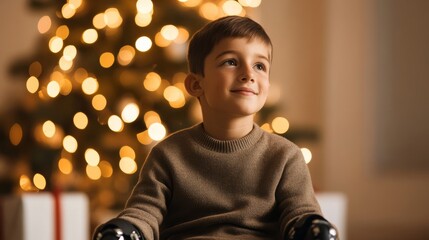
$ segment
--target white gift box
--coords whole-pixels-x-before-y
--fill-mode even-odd
[[[347,218],[347,198],[345,194],[337,192],[320,192],[315,194],[321,208],[323,214],[325,218],[336,226],[339,232],[340,238],[341,240],[345,240],[347,235],[346,230],[347,232],[346,224],[347,226],[346,216]]]
[[[82,193],[63,193],[56,195],[49,193],[25,193],[20,195],[4,197],[0,202],[1,212],[0,240],[85,240],[90,238],[89,231],[89,201],[86,195]]]

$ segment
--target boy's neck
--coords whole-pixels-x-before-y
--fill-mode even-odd
[[[242,138],[251,132],[253,128],[253,116],[247,116],[249,117],[229,120],[213,119],[210,120],[204,119],[203,125],[205,130],[207,134],[216,139],[221,140],[230,140]]]

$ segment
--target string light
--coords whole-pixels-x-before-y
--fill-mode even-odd
[[[36,77],[32,76],[28,78],[26,82],[26,87],[28,91],[28,92],[33,93],[37,92],[37,91],[39,87],[39,81]]]
[[[82,112],[78,112],[74,115],[73,120],[75,127],[82,130],[86,128],[88,124],[88,117]]]
[[[82,37],[83,42],[88,44],[92,44],[96,42],[98,38],[98,34],[96,30],[91,28],[92,29],[88,29],[83,32]]]
[[[58,168],[62,173],[67,175],[71,173],[73,170],[73,165],[71,161],[65,158],[61,158],[58,162]]]
[[[81,86],[82,88],[82,90],[85,94],[90,95],[94,94],[98,90],[99,86],[97,79],[96,79],[92,77],[88,77],[83,81]]]
[[[36,173],[33,177],[33,182],[34,186],[41,190],[45,189],[46,185],[46,181],[45,177],[41,174],[40,173]]]
[[[149,50],[152,46],[152,42],[150,38],[146,36],[142,36],[137,39],[135,45],[137,50],[139,50],[141,52],[145,52]]]
[[[301,148],[301,151],[304,157],[304,159],[307,165],[308,164],[309,164],[312,159],[312,155],[311,151],[307,148]]]
[[[49,42],[49,48],[53,53],[57,53],[62,50],[63,44],[63,39],[59,37],[55,36],[51,38]]]
[[[131,63],[133,60],[135,56],[135,48],[129,45],[124,45],[120,50],[117,57],[117,60],[120,65],[125,66]]]
[[[149,72],[146,76],[143,82],[144,88],[149,91],[155,91],[159,88],[161,84],[161,80],[162,80],[160,75],[155,72]]]
[[[100,111],[106,108],[107,102],[106,98],[102,95],[100,94],[98,94],[94,96],[92,100],[92,105],[94,109]]]
[[[86,173],[89,179],[93,180],[97,180],[101,178],[101,170],[98,166],[94,166],[88,165],[86,167]]]
[[[93,166],[97,166],[99,164],[100,160],[100,156],[98,152],[94,149],[93,148],[89,148],[85,150],[84,157],[88,165]]]
[[[99,61],[100,65],[104,68],[108,68],[111,67],[114,63],[115,58],[113,54],[109,52],[106,52],[100,55]]]
[[[108,121],[108,125],[111,130],[115,132],[121,132],[123,130],[124,126],[124,125],[120,117],[116,115],[113,115],[109,117]]]
[[[101,176],[107,178],[111,177],[113,173],[113,168],[111,164],[107,161],[103,160],[101,160],[98,166],[101,172]]]
[[[137,104],[135,103],[128,103],[123,109],[121,115],[122,120],[126,123],[130,123],[135,121],[138,117],[140,112],[140,110]]]
[[[64,137],[63,142],[63,147],[67,152],[72,153],[76,152],[77,148],[78,148],[78,144],[77,139],[70,135],[68,135]]]
[[[51,18],[48,16],[43,16],[39,19],[37,27],[39,32],[39,33],[43,34],[49,31],[51,27],[52,23]]]
[[[33,188],[30,178],[26,175],[21,175],[20,177],[19,184],[22,190],[26,191],[30,191],[34,189]]]
[[[226,13],[224,14],[231,15],[243,15],[243,9],[242,5],[241,5],[237,2],[233,0],[226,0],[222,5],[222,10]]]
[[[9,136],[10,142],[15,146],[19,145],[22,139],[23,135],[23,131],[21,125],[17,123],[15,123],[15,125],[14,123],[10,129],[9,134]]]
[[[289,128],[289,122],[286,118],[282,117],[277,117],[273,119],[272,124],[273,131],[279,134],[282,134],[286,133]]]
[[[126,157],[122,157],[119,162],[119,166],[121,170],[122,171],[127,174],[132,174],[136,172],[137,170],[137,165],[133,158]]]
[[[164,126],[160,123],[156,123],[158,122],[151,124],[148,129],[148,131],[149,137],[155,141],[159,141],[163,139],[164,138],[166,134],[166,130]]]
[[[62,25],[58,27],[56,31],[56,36],[57,36],[64,40],[69,36],[69,29],[66,25]]]

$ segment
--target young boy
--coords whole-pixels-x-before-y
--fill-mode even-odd
[[[208,24],[193,36],[189,44],[188,59],[190,72],[185,81],[187,91],[199,100],[202,110],[203,122],[187,129],[174,133],[153,147],[140,173],[140,177],[124,209],[118,217],[100,226],[96,231],[93,239],[157,239],[326,239],[335,240],[337,235],[334,227],[322,217],[319,206],[315,198],[309,173],[299,148],[283,137],[265,132],[254,123],[254,116],[263,106],[267,97],[270,83],[269,76],[272,57],[272,45],[269,37],[259,24],[246,17],[231,16],[219,19]]]

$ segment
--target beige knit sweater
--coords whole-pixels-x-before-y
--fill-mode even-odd
[[[235,140],[221,141],[210,137],[204,132],[202,123],[171,135],[152,149],[140,173],[140,177],[124,209],[118,217],[129,221],[139,228],[147,240],[160,239],[284,239],[285,230],[292,219],[310,213],[321,214],[319,206],[315,198],[309,173],[299,148],[291,142],[280,136],[268,133],[255,124],[253,130],[245,137]]]

